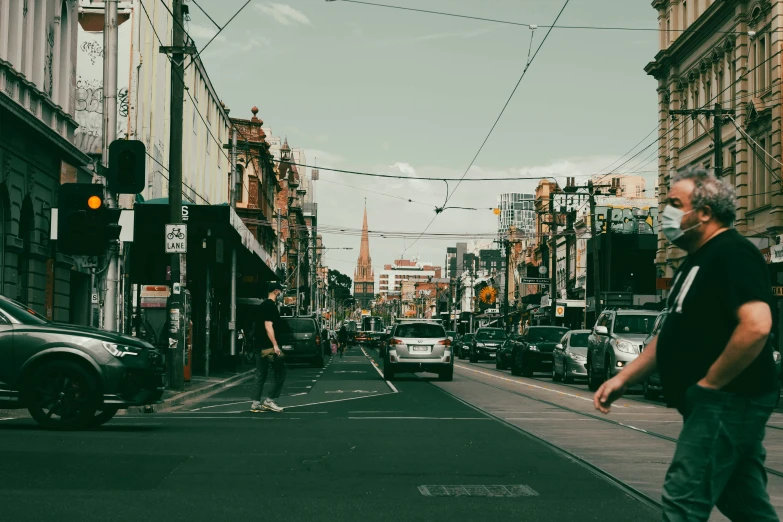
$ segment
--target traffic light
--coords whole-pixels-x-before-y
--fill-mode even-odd
[[[121,227],[118,223],[122,209],[108,209],[105,202],[103,185],[79,183],[60,184],[59,193],[57,236],[58,250],[64,254],[96,256],[105,254],[109,241],[118,239]]]
[[[109,147],[109,165],[107,175],[107,185],[110,191],[122,194],[138,194],[144,190],[146,181],[146,150],[143,142],[136,140],[114,140]]]

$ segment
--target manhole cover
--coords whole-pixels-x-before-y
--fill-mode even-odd
[[[483,497],[517,497],[538,496],[538,493],[527,485],[423,485],[417,487],[423,496],[442,497],[456,497],[460,496]]]

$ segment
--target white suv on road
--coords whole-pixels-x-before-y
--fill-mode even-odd
[[[453,377],[454,359],[452,353],[451,342],[443,326],[433,321],[420,320],[422,321],[407,321],[396,325],[392,332],[384,358],[384,378],[388,380],[393,379],[396,373],[434,372],[439,375],[440,380],[451,381]]]

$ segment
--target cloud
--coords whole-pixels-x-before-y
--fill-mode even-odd
[[[286,4],[272,3],[270,4],[257,4],[253,7],[261,13],[265,15],[270,16],[282,25],[288,26],[297,24],[302,25],[312,26],[312,23],[306,15],[300,11]]]
[[[192,22],[188,24],[187,29],[188,34],[195,40],[204,40],[205,43],[213,38],[217,33],[217,29],[209,26],[205,26]],[[223,34],[217,37],[216,41],[221,42],[227,41],[225,35]]]

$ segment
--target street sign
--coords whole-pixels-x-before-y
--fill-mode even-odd
[[[565,307],[559,305],[555,307],[556,317],[564,317],[565,313]]]
[[[187,253],[187,224],[165,224],[165,253],[178,253],[183,254]]]
[[[523,277],[522,279],[521,277],[521,282],[527,284],[540,284],[538,285],[550,284],[551,282],[549,278],[527,277]]]

